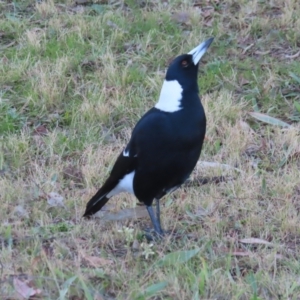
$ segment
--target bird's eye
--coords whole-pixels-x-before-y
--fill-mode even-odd
[[[183,60],[181,63],[183,67],[187,67],[188,65],[188,64],[187,60]]]

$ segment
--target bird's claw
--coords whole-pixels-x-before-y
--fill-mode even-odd
[[[144,235],[143,235],[146,239],[149,242],[162,240],[166,233],[163,231],[160,233],[159,233],[153,229],[151,228],[147,228],[145,229],[144,230]]]

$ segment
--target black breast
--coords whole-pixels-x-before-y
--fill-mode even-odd
[[[153,120],[147,122],[152,124],[151,128],[142,124],[136,134],[135,146],[137,150],[137,165],[134,180],[134,190],[136,197],[147,205],[151,205],[154,198],[165,190],[168,190],[183,183],[189,176],[193,170],[199,158],[205,134],[206,126],[206,121],[204,112],[202,106],[199,101],[200,106],[195,107],[198,109],[184,109],[174,113],[157,112],[157,115],[153,114]]]

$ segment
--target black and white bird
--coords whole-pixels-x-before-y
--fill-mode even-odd
[[[199,158],[206,130],[206,116],[198,95],[199,91],[197,80],[199,61],[214,39],[210,38],[196,47],[188,53],[179,56],[174,59],[168,68],[158,101],[155,106],[146,113],[138,122],[132,132],[131,138],[126,147],[117,159],[109,176],[103,185],[87,204],[84,217],[93,215],[105,205],[111,197],[122,192],[129,192],[135,195],[139,201],[145,204],[156,233],[162,236],[164,232],[161,227],[159,202],[162,197],[178,188],[187,180],[194,168]],[[152,203],[156,200],[156,215],[153,210]]]

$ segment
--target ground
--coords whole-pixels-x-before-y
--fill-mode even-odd
[[[0,248],[0,295],[5,299],[134,299],[300,299],[300,189],[299,178],[300,156],[300,2],[296,0],[253,1],[243,0],[173,0],[32,1],[0,1]],[[187,52],[212,35],[215,39],[201,63],[199,75],[200,92],[208,121],[207,134],[200,160],[191,178],[195,182],[202,178],[223,176],[221,180],[213,180],[204,185],[191,184],[164,198],[161,211],[163,227],[174,233],[161,241],[149,243],[142,236],[143,229],[151,225],[143,207],[137,206],[137,220],[132,213],[137,204],[133,196],[123,194],[110,201],[105,214],[92,220],[83,220],[82,216],[87,202],[108,175],[117,156],[128,140],[134,124],[157,100],[168,63],[179,54]]]

